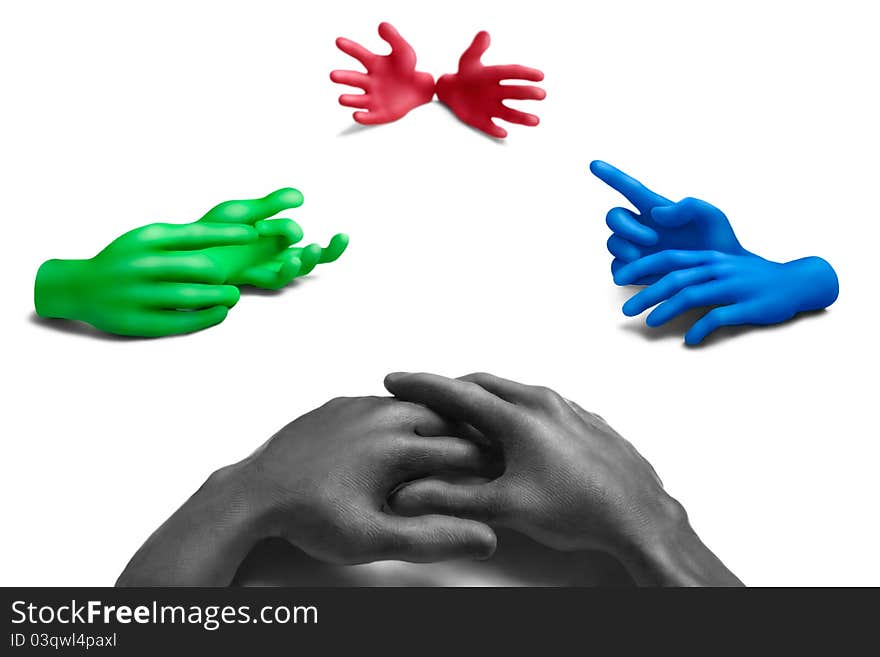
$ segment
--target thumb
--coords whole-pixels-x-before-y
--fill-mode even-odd
[[[411,45],[407,42],[391,24],[387,22],[383,22],[379,26],[378,30],[379,36],[391,46],[392,52],[405,59],[414,67],[416,60],[416,55],[414,50]]]
[[[382,535],[376,546],[375,560],[398,560],[419,563],[426,563],[463,558],[486,559],[493,555],[497,545],[496,533],[488,526],[476,521],[440,515],[427,515],[414,518],[397,517],[389,514],[381,514]]]
[[[485,53],[489,46],[491,41],[488,32],[484,31],[480,31],[474,38],[469,47],[465,50],[460,59],[459,66],[460,69],[480,64],[481,56]]]
[[[718,209],[706,202],[698,199],[688,197],[672,205],[658,206],[651,210],[651,218],[660,225],[667,227],[679,227],[697,221],[702,221],[720,213]]]

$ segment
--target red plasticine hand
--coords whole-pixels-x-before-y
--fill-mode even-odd
[[[539,122],[539,117],[507,107],[503,100],[543,100],[547,93],[541,88],[529,85],[502,85],[500,81],[519,79],[538,82],[544,79],[542,71],[518,65],[484,66],[479,60],[490,44],[490,35],[483,30],[477,34],[472,43],[460,58],[458,73],[442,75],[437,82],[436,90],[439,100],[448,106],[461,121],[496,138],[505,138],[508,132],[493,122],[494,117],[513,123],[535,127]]]
[[[374,54],[355,42],[341,37],[335,41],[339,49],[361,62],[368,71],[364,73],[350,70],[333,70],[329,76],[333,82],[364,89],[365,94],[344,94],[339,97],[340,105],[361,109],[353,114],[354,121],[363,124],[378,124],[391,122],[401,118],[414,108],[431,101],[434,93],[434,78],[429,74],[415,70],[416,55],[413,49],[388,22],[382,22],[378,29],[380,37],[391,45],[391,53],[385,56]]]

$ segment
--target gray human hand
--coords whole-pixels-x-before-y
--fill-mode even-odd
[[[739,584],[739,580],[705,547],[690,527],[684,508],[663,489],[663,484],[650,464],[601,418],[547,388],[524,385],[487,374],[472,374],[457,380],[431,374],[396,373],[385,378],[386,388],[400,399],[424,405],[450,419],[470,424],[501,451],[504,472],[486,483],[470,484],[454,483],[435,477],[409,483],[397,490],[390,500],[392,510],[402,514],[444,513],[482,521],[491,525],[514,529],[549,547],[565,551],[599,549],[619,558],[639,583],[682,584]]]

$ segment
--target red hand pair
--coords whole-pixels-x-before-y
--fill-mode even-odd
[[[364,124],[378,124],[397,120],[417,106],[430,102],[436,89],[439,99],[451,109],[460,120],[494,137],[503,138],[508,132],[493,122],[493,118],[535,127],[539,122],[539,117],[510,108],[504,104],[504,100],[542,100],[546,95],[543,89],[529,85],[502,85],[500,81],[518,79],[541,82],[543,75],[542,71],[517,65],[501,66],[484,66],[479,59],[489,46],[490,38],[487,32],[480,32],[460,58],[458,73],[442,75],[435,85],[431,74],[415,71],[416,57],[414,50],[388,22],[379,25],[379,35],[392,46],[391,54],[385,56],[377,55],[356,43],[344,38],[337,39],[336,44],[344,52],[359,60],[368,72],[333,70],[330,77],[335,82],[364,89],[365,94],[345,94],[339,97],[340,104],[361,109],[353,114],[355,121]]]

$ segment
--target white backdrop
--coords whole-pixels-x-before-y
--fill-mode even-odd
[[[111,585],[140,542],[219,466],[240,459],[286,422],[337,395],[380,394],[388,370],[427,370],[456,376],[477,369],[552,387],[603,415],[653,463],[706,542],[749,585],[880,584],[880,525],[877,521],[876,287],[878,104],[876,23],[871,2],[587,2],[442,2],[4,2],[0,15],[3,102],[0,141],[4,250],[2,466],[2,585]],[[307,203],[291,214],[311,238],[323,241],[337,230],[351,233],[351,248],[342,258],[277,296],[247,294],[222,325],[198,334],[159,340],[119,340],[45,327],[32,319],[32,277],[44,259],[89,257],[129,228],[156,221],[192,221],[220,200],[260,196],[286,184],[303,190]],[[774,260],[821,254],[836,267],[841,281],[840,300],[828,311],[776,328],[754,330],[695,349],[683,347],[682,332],[647,331],[619,311],[625,295],[610,282],[604,215],[620,198],[587,172],[595,157],[616,164],[669,197],[703,197],[726,211],[744,245]],[[419,108],[395,125],[356,129],[327,73],[353,64],[333,43],[342,34],[378,50],[377,23],[388,19],[415,45],[422,70],[449,73],[477,30],[489,29],[494,42],[483,61],[530,65],[545,70],[546,101],[522,104],[543,119],[537,129],[514,126],[501,144],[461,125],[438,103]]]

